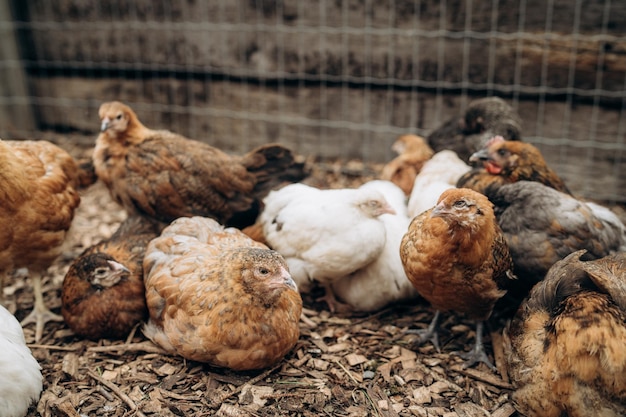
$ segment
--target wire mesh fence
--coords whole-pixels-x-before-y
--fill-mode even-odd
[[[626,3],[607,0],[443,0],[310,0],[250,0],[172,1],[0,0],[0,136],[5,137],[39,137],[46,131],[77,133],[94,139],[98,128],[97,108],[103,100],[121,100],[132,106],[147,126],[172,130],[231,151],[242,151],[269,141],[282,142],[305,155],[382,162],[393,157],[389,148],[397,135],[410,132],[425,135],[448,119],[459,115],[472,99],[497,94],[512,104],[522,117],[524,139],[538,145],[550,163],[580,195],[611,201],[626,201],[626,39]]]

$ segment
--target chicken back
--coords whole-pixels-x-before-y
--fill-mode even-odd
[[[189,359],[236,370],[245,370],[265,368],[278,362],[293,348],[299,337],[299,321],[302,309],[302,301],[282,256],[264,245],[254,241],[237,229],[223,227],[212,219],[200,217],[179,218],[163,230],[162,234],[148,245],[144,261],[146,295],[150,318],[144,330],[145,335],[166,350]]]
[[[515,273],[519,279],[510,287],[508,296],[515,297],[520,301],[525,297],[532,286],[542,279],[553,264],[571,253],[581,249],[586,249],[585,259],[601,258],[617,251],[626,251],[626,228],[615,214],[607,208],[594,203],[581,201],[570,195],[535,181],[520,181],[515,183],[499,186],[488,187],[486,194],[494,204],[497,219],[507,241],[515,266]]]
[[[411,193],[408,200],[408,214],[412,218],[424,211],[429,209],[435,206],[442,192],[451,188],[456,188],[456,184],[460,177],[472,168],[461,160],[454,151],[448,150],[443,150],[438,152],[425,162],[421,170],[415,179]]]
[[[501,98],[493,96],[474,100],[470,102],[464,114],[452,118],[445,122],[428,135],[427,139],[429,144],[435,152],[447,149],[455,151],[463,162],[467,162],[471,154],[482,148],[489,138],[495,135],[500,135],[509,140],[521,140],[521,119],[515,110]]]
[[[411,192],[416,176],[421,170],[425,162],[433,156],[434,152],[421,136],[406,134],[399,137],[392,146],[392,149],[399,155],[388,163],[383,167],[380,179],[390,181],[397,185],[408,196]]]
[[[591,416],[614,417],[626,415],[626,355],[624,348],[626,341],[626,253],[611,255],[598,260],[584,262],[580,260],[585,250],[572,253],[552,267],[543,281],[536,285],[521,306],[505,332],[505,355],[509,375],[516,389],[512,396],[516,408],[526,417],[582,417]]]

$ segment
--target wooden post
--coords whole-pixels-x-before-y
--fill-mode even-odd
[[[36,127],[28,86],[28,82],[19,51],[15,26],[10,5],[10,0],[0,0],[0,138],[23,137],[28,132],[34,131]]]

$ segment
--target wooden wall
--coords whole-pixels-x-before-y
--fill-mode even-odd
[[[626,195],[622,108],[626,67],[626,47],[623,30],[626,25],[626,3],[612,1],[608,10],[602,0],[585,2],[577,12],[570,0],[555,0],[551,10],[540,0],[527,0],[522,11],[518,0],[487,1],[474,0],[469,10],[464,1],[406,0],[312,0],[166,1],[8,0],[19,24],[16,31],[31,98],[32,126],[21,129],[97,132],[97,108],[102,101],[118,99],[131,103],[147,125],[170,129],[233,151],[242,151],[261,143],[277,141],[293,146],[299,152],[327,158],[340,157],[382,162],[392,157],[389,146],[400,132],[410,130],[426,134],[448,118],[460,113],[470,99],[490,94],[501,95],[516,106],[524,122],[524,134],[536,140],[548,158],[580,192],[595,193],[601,183],[606,196]],[[7,135],[7,129],[0,126],[0,134]]]

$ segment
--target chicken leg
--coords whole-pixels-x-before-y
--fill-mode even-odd
[[[439,352],[440,350],[438,332],[440,313],[438,309],[429,325],[426,329],[409,329],[404,333],[411,334],[417,334],[420,338],[416,343],[420,345],[428,341],[432,343]]]
[[[32,283],[35,300],[33,309],[29,315],[22,320],[21,325],[24,326],[31,323],[35,323],[35,342],[38,343],[41,339],[43,334],[43,330],[46,323],[52,321],[64,321],[63,317],[54,313],[47,308],[43,299],[42,280],[42,272],[32,272],[31,270],[30,276]]]
[[[0,271],[0,304],[6,308],[12,314],[16,313],[15,312],[15,303],[12,302],[5,296],[4,291],[4,285],[7,279],[7,275],[6,271],[2,271],[1,273]]]
[[[492,371],[497,371],[496,367],[492,364],[487,355],[484,348],[484,344],[482,342],[482,337],[484,325],[484,321],[476,321],[476,336],[475,343],[473,347],[469,352],[465,352],[457,351],[453,353],[466,360],[463,364],[463,369],[471,367],[477,363],[482,362],[486,364]]]

